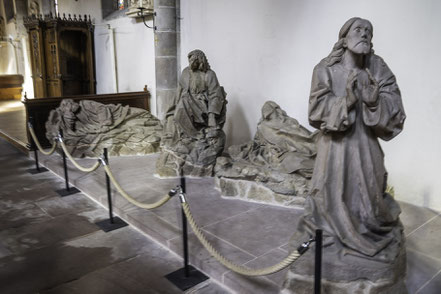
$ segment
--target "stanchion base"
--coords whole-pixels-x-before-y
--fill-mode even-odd
[[[195,286],[208,279],[210,278],[206,276],[206,275],[199,271],[195,268],[193,266],[189,265],[189,276],[185,278],[185,268],[182,268],[165,276],[169,281],[180,289],[180,290],[185,291]]]
[[[105,232],[109,232],[123,227],[128,226],[128,224],[118,217],[113,217],[114,222],[112,223],[111,224],[110,219],[106,219],[95,223],[99,228]]]
[[[68,196],[74,194],[81,192],[81,191],[74,187],[70,187],[69,190],[65,189],[56,190],[56,193],[60,195],[62,197]]]
[[[37,174],[45,172],[49,171],[48,170],[48,169],[44,167],[40,167],[39,169],[34,168],[32,169],[27,169],[27,172],[31,174]]]

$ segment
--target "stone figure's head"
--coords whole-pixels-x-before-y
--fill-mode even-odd
[[[331,52],[326,59],[327,64],[330,66],[341,61],[345,51],[348,50],[356,54],[368,55],[373,53],[373,45],[371,41],[373,34],[373,27],[370,21],[358,17],[354,17],[345,22],[345,23],[340,30],[339,35],[339,40],[335,44]]]
[[[63,99],[60,104],[58,110],[60,113],[61,122],[65,129],[75,130],[76,113],[80,110],[80,105],[72,100],[73,99]]]
[[[210,66],[206,57],[203,51],[197,49],[192,51],[188,54],[189,65],[192,71],[197,71],[197,70],[205,72],[210,69]]]
[[[265,120],[269,120],[274,119],[279,120],[283,120],[287,115],[285,111],[281,109],[279,105],[273,101],[266,101],[262,108],[261,113],[262,111],[262,118]]]

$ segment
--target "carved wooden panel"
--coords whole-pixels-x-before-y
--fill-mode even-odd
[[[25,25],[29,31],[31,45],[33,52],[32,56],[35,97],[39,98],[44,97],[56,97],[70,95],[74,95],[95,94],[95,73],[93,47],[93,26],[89,17],[73,16],[54,17],[50,15],[43,20],[41,16],[32,16],[25,19]]]
[[[30,33],[31,52],[32,66],[33,71],[32,76],[34,84],[34,93],[35,97],[46,97],[45,72],[44,57],[43,53],[44,51],[42,47],[42,38],[41,31],[33,29]]]

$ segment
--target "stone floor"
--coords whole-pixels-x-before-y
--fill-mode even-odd
[[[116,289],[120,284],[119,293],[137,293],[128,287],[140,284],[164,285],[162,274],[182,253],[179,199],[173,199],[162,207],[151,211],[136,208],[113,190],[114,211],[132,225],[109,235],[97,231],[89,232],[90,222],[105,215],[105,211],[91,204],[83,204],[85,197],[73,196],[58,199],[52,192],[63,187],[63,182],[49,173],[33,176],[24,173],[31,164],[29,160],[12,152],[9,146],[2,142],[0,151],[2,193],[0,197],[3,212],[0,224],[1,233],[11,237],[0,237],[0,273],[0,293],[8,293],[1,288],[3,284],[28,285],[35,291],[40,284],[53,290],[64,287],[60,293],[85,293],[84,289],[92,287],[87,293],[111,293],[101,289]],[[237,263],[258,268],[279,262],[288,252],[288,242],[303,210],[276,207],[221,198],[211,178],[187,180],[188,201],[196,220],[215,247],[223,254]],[[439,212],[401,202],[402,212],[401,219],[404,225],[407,238],[408,269],[407,284],[410,293],[440,293],[441,285],[441,218]],[[121,186],[130,194],[140,201],[151,202],[158,199],[179,183],[179,179],[160,179],[154,176],[156,155],[140,157],[110,157],[110,166]],[[211,277],[210,281],[216,281],[237,293],[277,293],[284,278],[284,272],[257,278],[247,278],[235,274],[221,266],[200,244],[190,233],[190,262]],[[101,168],[90,174],[81,173],[69,163],[69,177],[72,184],[97,203],[106,206],[106,192],[104,172]],[[41,163],[58,175],[62,175],[62,160],[58,154],[40,157]],[[141,261],[120,249],[114,249],[120,244],[127,249],[133,248],[136,256],[150,255]],[[217,284],[210,283],[199,293],[224,293],[225,289],[209,289]],[[150,242],[149,238],[162,245],[152,251],[140,243]],[[80,267],[75,256],[86,256],[80,260],[85,261],[88,271]],[[74,233],[66,233],[59,223],[74,227]],[[38,266],[51,269],[32,274]],[[82,158],[82,165],[91,165],[94,161]],[[146,272],[158,277],[151,282],[146,276]],[[137,283],[129,279],[131,273],[136,277],[141,277]],[[29,201],[22,200],[15,194],[29,197]],[[21,266],[26,268],[28,275],[19,275],[23,270]],[[133,228],[143,232],[148,238],[139,235]],[[151,293],[168,293],[161,290],[151,290]],[[40,223],[52,224],[50,228],[44,228]],[[77,253],[77,249],[88,249],[83,253]],[[158,265],[158,274],[151,267]],[[118,235],[115,240],[110,240],[113,234]],[[60,270],[53,270],[60,265]],[[139,267],[147,268],[144,272]]]
[[[0,294],[43,293],[90,294],[101,293],[111,294],[134,293],[183,293],[163,276],[182,267],[182,259],[131,226],[105,233],[95,225],[96,221],[108,218],[107,211],[88,197],[81,193],[62,198],[53,191],[64,187],[64,182],[50,171],[32,176],[26,170],[35,166],[31,160],[2,139],[0,141]],[[224,294],[232,292],[220,286],[213,280],[209,280],[186,292],[199,294],[212,293]]]

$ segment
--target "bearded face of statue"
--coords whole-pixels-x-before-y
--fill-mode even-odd
[[[346,46],[348,50],[356,54],[361,54],[365,55],[370,53],[372,45],[371,41],[372,37],[372,27],[369,21],[363,19],[359,19],[354,22],[348,32],[346,36]]]
[[[197,71],[199,69],[200,65],[200,63],[198,57],[195,55],[190,55],[188,59],[189,59],[189,64],[192,71]]]

